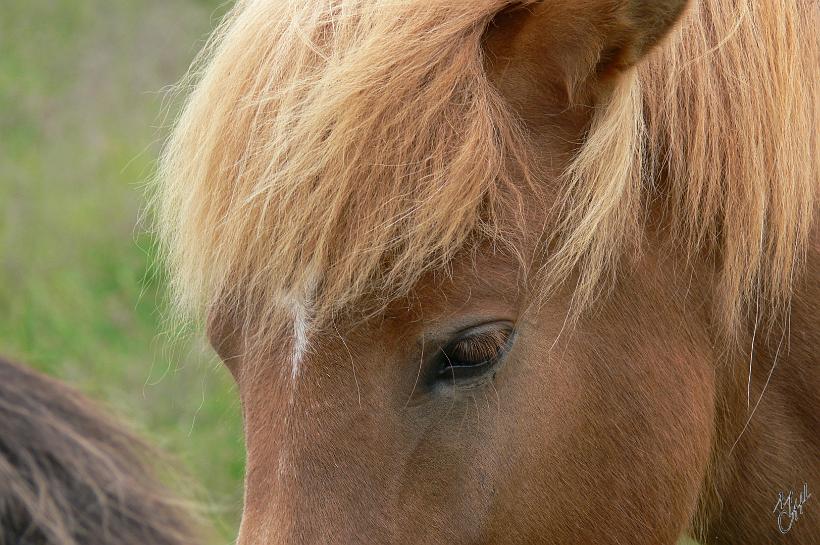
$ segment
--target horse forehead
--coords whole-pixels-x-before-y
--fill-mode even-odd
[[[290,349],[286,357],[291,380],[295,382],[300,376],[308,359],[322,343],[324,349],[337,349],[349,353],[354,345],[373,344],[375,334],[381,339],[390,339],[395,342],[417,337],[425,324],[433,323],[462,311],[490,313],[506,311],[521,295],[520,288],[521,270],[519,261],[511,257],[490,252],[471,255],[469,259],[454,260],[448,275],[428,274],[421,279],[407,295],[398,297],[386,304],[384,310],[370,319],[354,320],[355,325],[339,323],[329,328],[313,314],[316,304],[318,280],[322,275],[312,274],[304,289],[293,289],[280,294],[276,302],[283,318],[289,325],[284,328],[284,335],[289,338]],[[328,342],[332,337],[335,342]]]

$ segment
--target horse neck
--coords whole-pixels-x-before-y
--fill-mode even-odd
[[[817,410],[820,405],[820,331],[820,228],[815,228],[809,247],[805,269],[794,295],[788,323],[783,334],[776,330],[768,335],[758,333],[749,337],[744,345],[754,349],[736,357],[718,370],[720,398],[716,401],[718,417],[711,479],[705,484],[704,511],[710,513],[704,542],[759,543],[762,535],[779,538],[774,511],[779,493],[799,492],[804,482],[813,487],[820,472],[817,454],[820,450],[820,416]],[[814,543],[820,526],[820,508],[808,505],[805,514],[795,521],[787,537],[795,545]],[[751,382],[748,376],[751,361]]]

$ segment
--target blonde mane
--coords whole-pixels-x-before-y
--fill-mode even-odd
[[[157,218],[178,308],[185,316],[200,316],[216,307],[237,312],[244,323],[271,324],[293,298],[310,301],[311,319],[320,324],[367,296],[379,306],[406,293],[427,272],[445,267],[457,253],[482,240],[513,244],[514,236],[501,220],[502,212],[519,206],[521,178],[528,178],[528,142],[513,116],[484,73],[481,38],[488,22],[510,2],[319,0],[286,1],[244,0],[223,21],[183,84],[194,86],[163,155],[156,186]],[[544,270],[545,291],[582,270],[576,294],[579,308],[586,306],[629,248],[639,247],[652,180],[664,178],[674,241],[693,257],[712,247],[720,262],[720,318],[732,328],[755,303],[777,308],[787,305],[815,206],[818,166],[815,137],[818,104],[816,10],[796,1],[704,1],[637,72],[628,75],[594,120],[588,139],[567,173],[567,183],[554,237],[560,244]]]

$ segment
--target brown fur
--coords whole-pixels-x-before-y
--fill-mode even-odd
[[[199,542],[187,513],[180,501],[158,481],[154,468],[158,455],[140,440],[107,417],[77,392],[51,379],[0,359],[0,509],[0,545],[189,545]]]
[[[773,510],[779,492],[816,482],[818,471],[817,291],[816,212],[818,183],[817,5],[798,1],[573,0],[458,2],[341,0],[293,3],[241,1],[202,57],[193,94],[167,149],[158,185],[160,223],[181,309],[208,319],[210,340],[236,376],[244,410],[248,455],[241,544],[289,543],[470,544],[602,543],[671,544],[686,531],[708,543],[771,543],[777,535]],[[437,354],[461,328],[491,321],[514,322],[516,334],[510,351],[483,381],[466,386],[431,380]],[[814,545],[820,533],[817,510],[810,502],[786,539],[798,545]]]

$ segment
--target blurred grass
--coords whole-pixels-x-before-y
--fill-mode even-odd
[[[162,333],[163,294],[160,280],[147,275],[153,240],[136,226],[143,201],[142,186],[152,173],[162,132],[159,128],[163,88],[179,78],[224,8],[215,0],[30,0],[4,3],[0,23],[0,265],[0,352],[73,384],[122,415],[161,446],[176,456],[208,493],[207,504],[222,543],[233,540],[240,508],[243,455],[238,403],[229,378],[201,341],[170,343]]]

